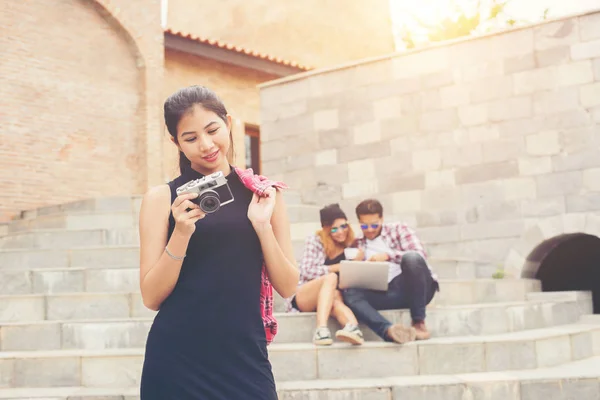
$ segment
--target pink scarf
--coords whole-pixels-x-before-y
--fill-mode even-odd
[[[261,282],[260,303],[262,318],[266,336],[267,344],[271,343],[277,333],[278,323],[273,313],[273,308],[274,304],[273,297],[273,288],[268,277],[266,266],[263,261],[261,276]],[[258,196],[265,197],[266,190],[270,187],[274,187],[277,189],[287,189],[288,187],[285,183],[281,182],[273,181],[261,175],[254,174],[252,168],[246,169],[241,169],[235,166],[234,169],[245,187],[257,194]]]

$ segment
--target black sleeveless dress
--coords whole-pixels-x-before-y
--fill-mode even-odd
[[[141,380],[141,400],[277,400],[276,388],[267,351],[266,339],[259,302],[263,256],[259,240],[247,216],[248,207],[252,198],[252,192],[244,186],[233,169],[227,179],[235,200],[197,222],[195,232],[191,237],[178,281],[173,291],[163,303],[154,320],[148,336]],[[202,175],[192,170],[169,182],[172,202],[176,197],[175,188]],[[169,238],[173,231],[175,223],[172,214],[169,219]]]
[[[338,255],[338,256],[332,259],[331,259],[327,257],[324,263],[324,265],[330,266],[329,265],[339,264],[342,261],[346,259],[345,257],[345,253],[343,251],[342,253]]]
[[[328,266],[338,264],[342,261],[346,259],[345,257],[345,253],[343,252],[336,257],[332,259],[331,260],[328,256],[323,264]],[[335,272],[335,273],[338,277],[338,282],[335,289],[339,289],[339,276],[340,276],[339,272]]]

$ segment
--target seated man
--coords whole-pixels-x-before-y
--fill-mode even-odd
[[[372,261],[390,261],[387,292],[352,288],[344,290],[343,295],[345,302],[355,314],[359,321],[363,322],[384,340],[402,343],[414,340],[424,340],[429,338],[430,334],[425,324],[426,308],[439,288],[438,281],[426,262],[426,253],[423,246],[411,228],[401,223],[383,223],[383,208],[379,200],[369,199],[360,203],[356,208],[356,213],[364,235],[355,242],[360,251],[356,259]],[[406,327],[401,324],[393,324],[381,315],[377,310],[397,309],[410,308],[412,320],[412,327]]]

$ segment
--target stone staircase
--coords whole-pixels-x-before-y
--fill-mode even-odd
[[[315,325],[314,313],[278,314],[280,331],[269,351],[281,399],[308,400],[458,399],[463,400],[528,399],[600,399],[600,318],[591,314],[591,294],[584,292],[541,292],[539,281],[519,279],[490,279],[492,266],[471,261],[432,258],[431,262],[441,279],[441,289],[428,309],[428,324],[434,336],[431,340],[400,346],[383,342],[365,327],[367,343],[359,348],[339,343],[329,347],[315,347],[310,342]],[[1,228],[0,237],[0,399],[91,400],[138,400],[138,388],[145,341],[154,313],[143,306],[139,292],[137,215],[140,203],[138,196],[93,199],[25,212],[22,217]],[[287,194],[294,244],[299,258],[305,236],[318,228],[318,207],[302,205],[292,192]],[[407,309],[383,312],[393,321],[411,322]],[[282,311],[282,299],[277,298],[277,310]],[[336,322],[330,321],[331,329],[337,329]]]

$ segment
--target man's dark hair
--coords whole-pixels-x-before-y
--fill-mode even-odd
[[[383,208],[381,204],[378,200],[374,199],[368,199],[359,203],[356,208],[356,214],[359,219],[361,215],[374,214],[378,214],[381,218],[383,215]]]

